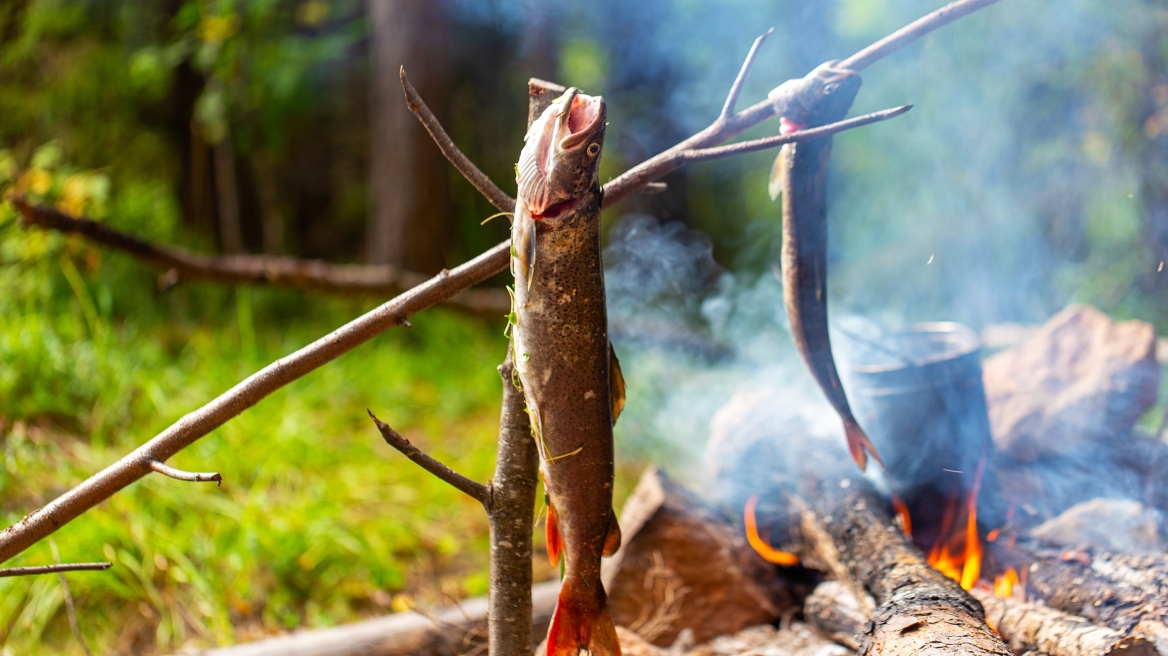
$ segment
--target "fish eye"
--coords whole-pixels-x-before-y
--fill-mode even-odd
[[[834,83],[825,84],[824,91],[825,94],[830,94],[834,92],[838,87],[838,83]]]
[[[594,157],[598,155],[601,149],[600,143],[593,142],[587,147],[586,152],[590,157]]]

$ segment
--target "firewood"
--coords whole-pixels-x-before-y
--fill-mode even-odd
[[[647,469],[619,516],[624,540],[621,549],[604,563],[602,577],[614,623],[630,628],[655,645],[671,646],[685,627],[691,629],[698,644],[720,635],[732,634],[748,626],[773,622],[796,603],[795,585],[752,551],[733,525],[695,495],[670,480],[664,472],[654,466]]]
[[[686,656],[852,656],[853,651],[818,634],[811,626],[798,622],[790,622],[789,626],[777,630],[769,625],[756,626],[745,629],[733,635],[720,637],[685,653]]]
[[[887,505],[859,475],[825,477],[822,470],[811,470],[792,501],[801,513],[799,550],[808,564],[816,563],[849,585],[863,608],[870,609],[872,621],[861,642],[860,656],[879,656],[963,653],[1007,656],[1012,654],[987,625],[982,606],[956,583],[928,565],[923,554],[906,540],[902,532],[892,525]]]
[[[201,656],[455,656],[472,652],[477,648],[485,650],[487,638],[487,601],[486,597],[465,600],[456,606],[427,613],[416,611],[407,611],[341,626],[302,631],[243,644],[200,652]],[[546,633],[555,605],[559,589],[558,580],[535,585],[532,591],[533,617],[533,634],[541,638]]]
[[[1004,554],[997,548],[994,553],[995,569],[1001,569],[1009,563],[1026,569],[1026,593],[1046,603],[1050,607],[1079,616],[1122,633],[1133,633],[1149,638],[1161,654],[1168,654],[1168,561],[1163,555],[1115,554],[1095,549],[1054,550],[1025,545]]]
[[[1068,614],[1039,604],[1022,602],[1011,598],[997,598],[989,588],[976,587],[970,593],[982,603],[986,611],[987,621],[1015,651],[1034,650],[1053,656],[1157,656],[1153,643],[1144,638],[1125,634],[1090,622],[1084,618]]]
[[[862,635],[868,632],[871,618],[847,585],[838,581],[827,581],[817,586],[813,593],[805,599],[803,612],[805,621],[825,635],[837,642],[853,649],[859,649]]]

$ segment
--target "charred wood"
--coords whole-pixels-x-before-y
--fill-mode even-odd
[[[988,622],[1016,652],[1035,651],[1054,656],[1156,656],[1156,650],[1150,641],[1142,637],[1129,635],[1092,623],[1085,619],[1038,604],[1019,601],[1012,598],[997,598],[991,589],[978,587],[970,592],[985,608]]]

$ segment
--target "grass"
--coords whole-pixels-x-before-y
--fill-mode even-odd
[[[433,454],[470,477],[485,481],[491,475],[500,390],[496,367],[507,347],[499,326],[436,309],[415,317],[412,329],[395,329],[289,386],[174,457],[169,464],[188,470],[222,472],[223,487],[148,476],[54,534],[62,561],[114,560],[111,571],[68,575],[84,637],[95,653],[162,653],[245,640],[297,627],[327,625],[486,592],[487,523],[478,504],[426,474],[384,444],[364,412],[366,407]],[[154,274],[118,256],[104,256],[75,241],[13,228],[11,217],[0,216],[0,356],[0,510],[9,524],[111,462],[262,366],[304,345],[372,306],[372,302],[346,301],[287,292],[194,285],[161,294],[152,289]],[[0,579],[0,641],[6,654],[82,653],[68,629],[62,586],[55,576]],[[13,566],[54,562],[47,540],[5,565]]]

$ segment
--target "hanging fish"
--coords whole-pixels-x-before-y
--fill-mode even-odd
[[[513,357],[540,455],[548,508],[546,528],[548,554],[555,566],[563,559],[563,581],[548,635],[547,656],[574,656],[583,649],[593,656],[619,656],[620,648],[600,577],[601,557],[613,554],[620,546],[620,531],[612,505],[614,463],[612,426],[624,403],[624,381],[609,340],[600,240],[601,191],[597,174],[605,133],[604,100],[569,89],[530,126],[517,168],[518,194],[512,236],[512,271],[515,277],[512,335]]]

